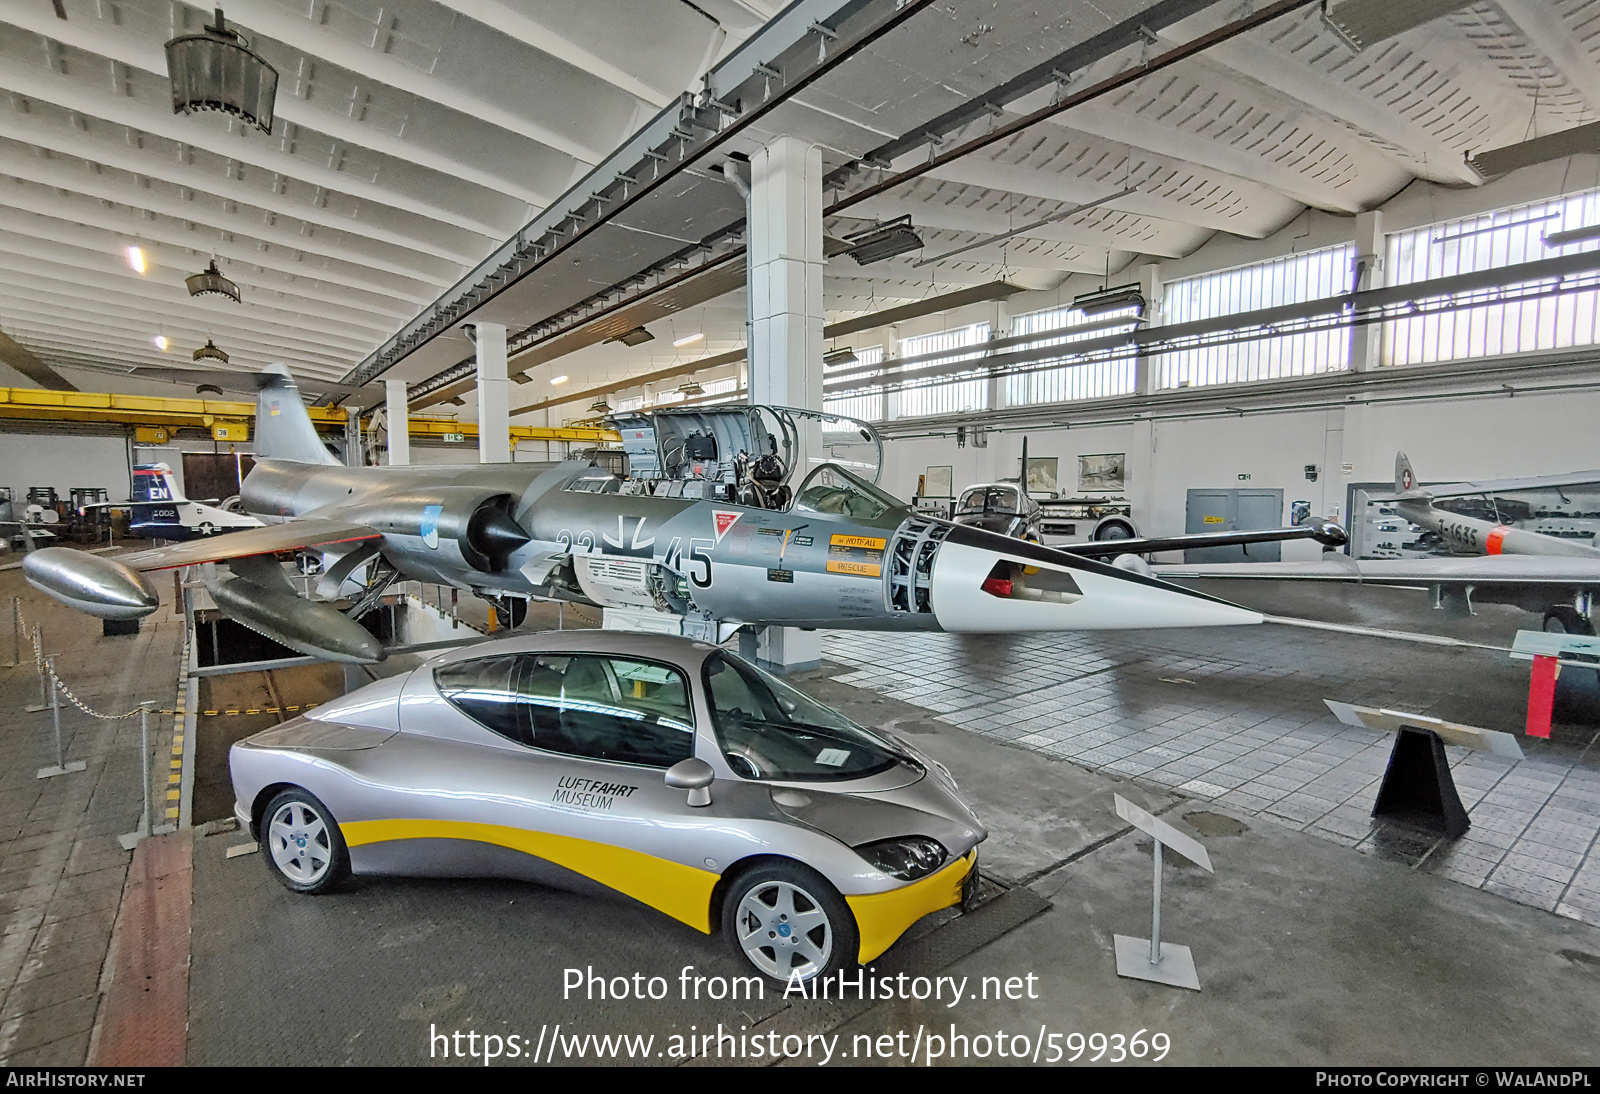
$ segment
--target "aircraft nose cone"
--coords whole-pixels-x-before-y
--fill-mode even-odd
[[[145,576],[115,561],[69,548],[51,547],[34,551],[23,559],[23,575],[31,586],[81,611],[105,619],[135,619],[150,614],[159,606],[159,595]]]
[[[971,529],[956,528],[940,548],[932,571],[931,604],[941,629],[956,632],[1029,632],[1092,629],[1123,629],[1253,624],[1264,621],[1260,613],[1165,582],[1134,569],[1115,567],[1064,552]]]

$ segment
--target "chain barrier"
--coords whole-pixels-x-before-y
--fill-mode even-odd
[[[138,716],[142,712],[139,706],[122,714],[107,714],[94,709],[76,695],[48,663],[44,655],[41,634],[37,628],[31,634],[36,672],[43,682],[47,676],[55,685],[57,691],[82,712],[96,719],[110,721],[122,720]],[[287,713],[316,708],[317,703],[308,703],[301,705],[238,709],[208,709],[198,713],[208,717]],[[182,714],[181,710],[169,708],[150,708],[149,713],[172,716]],[[26,621],[18,601],[16,609],[19,622],[26,628]]]

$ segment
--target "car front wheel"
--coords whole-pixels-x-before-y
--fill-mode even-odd
[[[269,869],[280,882],[293,891],[311,894],[325,893],[340,884],[349,874],[348,853],[336,822],[322,802],[305,790],[294,788],[279,794],[267,805],[262,826],[261,841]]]
[[[723,932],[733,949],[766,976],[780,982],[804,982],[858,965],[859,935],[855,919],[844,899],[821,875],[796,863],[777,862],[760,865],[741,875],[726,893],[722,911]]]

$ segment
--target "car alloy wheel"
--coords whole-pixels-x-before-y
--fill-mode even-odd
[[[724,907],[725,932],[735,949],[762,973],[775,980],[806,982],[854,963],[859,943],[854,917],[841,897],[821,876],[796,864],[775,863],[753,869],[730,888]]]
[[[347,852],[337,824],[320,801],[305,791],[296,789],[279,794],[267,807],[261,838],[271,870],[285,886],[297,892],[323,893],[337,885],[348,872]]]

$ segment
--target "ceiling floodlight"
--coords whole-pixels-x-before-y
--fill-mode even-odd
[[[1146,304],[1137,282],[1125,285],[1101,289],[1075,297],[1071,306],[1087,315],[1095,315],[1131,307],[1136,309],[1142,314]]]
[[[1600,238],[1600,224],[1575,228],[1558,232],[1546,233],[1542,238],[1543,244],[1548,247],[1559,247],[1571,244]]]
[[[590,405],[589,410],[597,414],[609,414],[612,408],[603,396]]]
[[[569,378],[567,375],[562,375],[551,378],[550,383],[553,385],[559,385],[568,382]]]
[[[703,386],[693,379],[689,380],[677,388],[678,393],[687,398],[704,394],[705,390]]]
[[[231,299],[236,303],[241,302],[241,295],[236,284],[221,274],[214,259],[205,271],[186,278],[186,285],[191,296],[210,294],[223,296]]]
[[[704,332],[699,332],[674,340],[672,344],[675,347],[682,347],[702,340],[705,336]]]
[[[635,346],[654,339],[654,335],[648,332],[644,327],[640,326],[605,340],[607,343],[620,342],[628,346]]]
[[[197,395],[214,395],[220,398],[224,395],[223,389],[219,385],[208,383],[203,383],[195,386]],[[196,351],[197,359],[200,351]]]
[[[145,257],[141,248],[137,246],[129,246],[126,252],[128,264],[135,272],[142,274],[146,272],[147,268]]]
[[[856,363],[860,360],[851,348],[844,348],[825,353],[822,360],[825,367],[839,367]]]
[[[1452,11],[1469,6],[1469,0],[1346,0],[1326,8],[1324,18],[1327,25],[1353,49],[1359,51],[1371,45],[1432,21]]]
[[[163,335],[154,336],[153,343],[157,349],[163,352],[167,351],[169,344],[168,339]]]
[[[1499,148],[1469,155],[1466,160],[1468,166],[1485,179],[1502,175],[1526,166],[1566,158],[1570,156],[1600,151],[1600,122],[1594,122]]]
[[[222,10],[217,8],[214,25],[205,26],[201,34],[180,36],[167,42],[165,47],[175,113],[188,113],[199,110],[215,110],[233,115],[267,133],[271,133],[278,72],[250,48],[247,38],[226,28]]]
[[[847,237],[848,246],[844,253],[849,254],[858,264],[863,266],[921,248],[924,244],[910,223],[910,216],[906,215],[876,226],[864,232]]]
[[[212,340],[208,339],[205,345],[193,351],[193,359],[197,361],[205,359],[216,360],[224,364],[228,363],[229,359],[228,355],[214,344]]]

